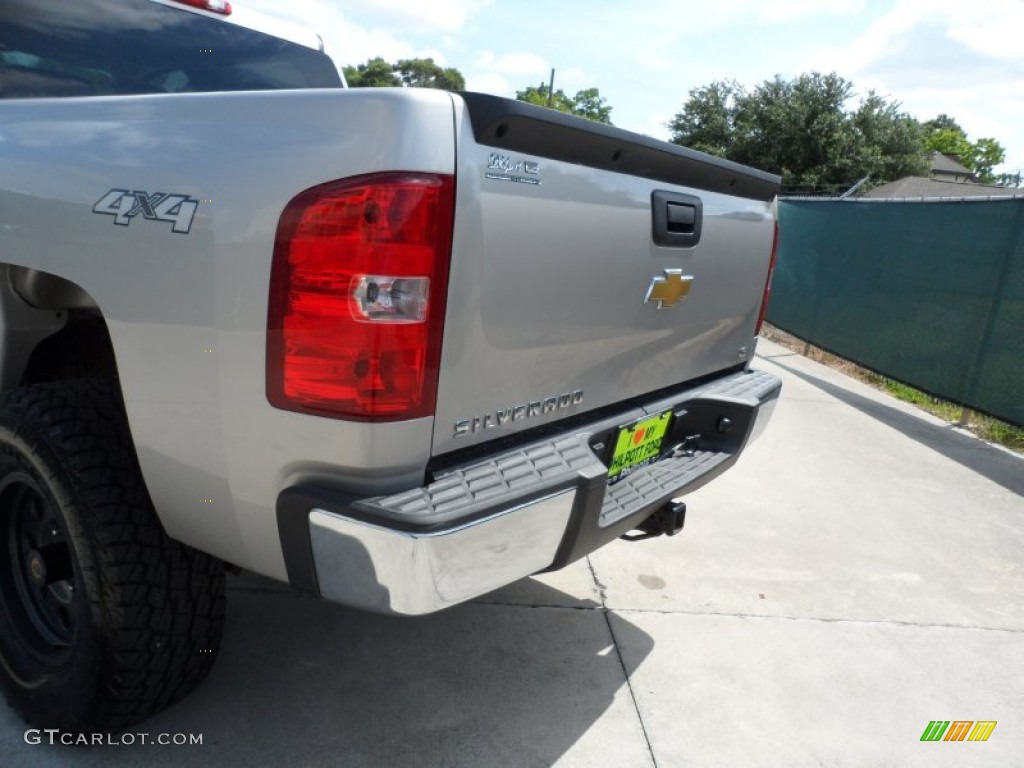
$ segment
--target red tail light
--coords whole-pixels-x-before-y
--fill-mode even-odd
[[[176,0],[176,2],[193,7],[221,14],[226,16],[232,14],[232,8],[229,0]]]
[[[267,385],[269,402],[279,408],[356,420],[402,420],[434,414],[448,278],[454,207],[454,179],[449,175],[386,173],[355,177],[310,189],[290,201],[278,225],[271,280],[267,350]]]
[[[773,243],[770,260],[769,268],[763,295],[761,306],[755,330],[755,336],[760,334],[768,306],[771,290],[772,280],[776,263],[779,240],[779,230],[778,223],[776,220],[774,230]]]

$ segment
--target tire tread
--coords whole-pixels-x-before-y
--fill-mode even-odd
[[[99,731],[119,730],[148,717],[178,701],[204,680],[219,652],[225,608],[223,563],[166,536],[144,485],[117,387],[111,381],[75,380],[40,384],[9,392],[0,399],[0,416],[31,444],[53,471],[52,483],[64,477],[73,508],[64,515],[83,573],[92,574],[99,588],[89,599],[102,636],[98,675],[99,689],[91,693],[91,707],[74,727]],[[18,709],[32,722],[39,714]]]

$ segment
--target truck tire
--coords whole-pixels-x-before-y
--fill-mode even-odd
[[[76,733],[116,732],[167,707],[195,688],[210,670],[219,650],[225,604],[223,563],[169,538],[161,527],[143,483],[117,387],[109,382],[81,380],[37,384],[0,396],[0,680],[10,705],[31,725]]]

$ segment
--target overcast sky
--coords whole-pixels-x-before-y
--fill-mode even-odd
[[[871,89],[901,102],[905,110],[923,121],[943,112],[955,117],[972,138],[995,137],[1008,151],[1004,171],[1024,170],[1024,0],[642,0],[547,0],[235,0],[236,12],[258,11],[318,32],[338,66],[361,63],[378,54],[388,60],[428,56],[465,74],[468,89],[512,97],[517,89],[547,81],[551,67],[556,69],[555,86],[571,94],[585,87],[597,87],[613,108],[611,118],[617,126],[667,139],[666,122],[679,111],[690,90],[718,79],[736,79],[748,88],[778,74],[788,78],[807,71],[836,72],[855,83],[859,95]]]

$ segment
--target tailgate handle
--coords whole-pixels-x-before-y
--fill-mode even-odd
[[[699,243],[702,227],[702,201],[696,196],[671,192],[663,190],[657,190],[652,193],[652,232],[654,244],[665,247],[691,247]]]

